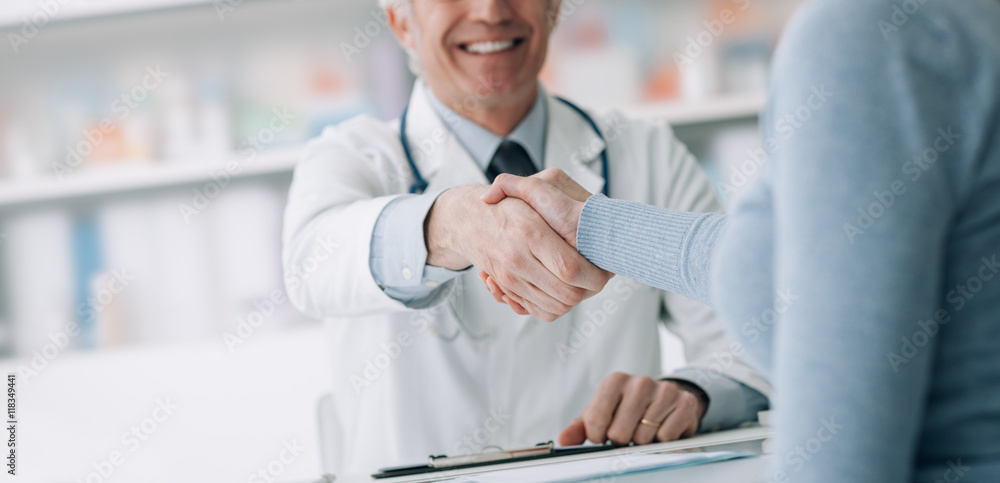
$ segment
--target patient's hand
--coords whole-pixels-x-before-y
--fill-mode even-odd
[[[578,223],[584,204],[591,194],[560,169],[550,168],[530,177],[520,177],[502,173],[481,199],[489,204],[495,204],[508,197],[521,199],[539,214],[549,226],[572,246],[576,248],[576,235]],[[485,273],[479,275],[497,302],[508,304],[516,312],[522,315],[530,313],[525,308],[525,301]],[[594,295],[598,292],[587,292],[584,299]],[[610,279],[612,274],[605,272]]]
[[[615,372],[604,379],[593,399],[580,416],[573,420],[559,436],[559,445],[566,446],[582,444],[586,440],[602,445],[608,439],[617,444],[664,442],[694,435],[706,410],[706,402],[698,395],[673,381],[660,381],[644,376],[633,376]]]
[[[506,174],[500,174],[481,199],[489,204],[495,204],[508,197],[521,199],[534,209],[547,223],[569,243],[576,249],[576,233],[579,220],[584,204],[591,194],[560,169],[550,168],[530,177],[522,177]]]

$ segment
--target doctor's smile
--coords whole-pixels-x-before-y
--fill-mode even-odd
[[[128,482],[411,483],[601,482],[1000,483],[1000,92],[1000,0],[112,0],[7,0],[0,9],[0,27],[12,50],[0,49],[0,362],[8,362],[8,473],[32,481]],[[150,403],[168,397],[183,404],[169,420],[143,418]],[[115,442],[116,428],[143,427],[142,454]],[[130,109],[109,117],[106,108],[127,97]],[[197,218],[190,217],[191,192],[199,200]]]

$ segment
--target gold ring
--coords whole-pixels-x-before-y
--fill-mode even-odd
[[[642,424],[656,428],[659,428],[662,424],[663,423],[658,423],[644,418],[639,422]]]

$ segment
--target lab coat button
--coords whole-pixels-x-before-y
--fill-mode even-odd
[[[434,280],[427,280],[424,282],[426,286],[431,287],[437,287],[439,284],[440,283]]]
[[[413,276],[413,274],[412,270],[408,267],[404,267],[402,271],[402,273],[403,277],[407,280],[412,280]]]

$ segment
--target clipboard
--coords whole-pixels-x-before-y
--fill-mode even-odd
[[[550,441],[528,448],[487,452],[472,455],[450,456],[429,456],[427,465],[414,465],[383,468],[370,476],[376,479],[381,479],[404,476],[409,476],[443,471],[461,469],[535,460],[571,455],[591,453],[621,448],[607,441],[604,445],[575,446],[556,448],[554,442]]]

